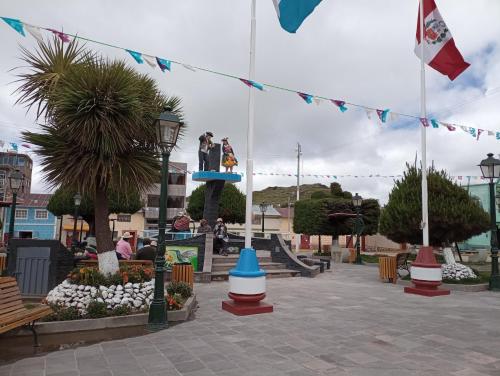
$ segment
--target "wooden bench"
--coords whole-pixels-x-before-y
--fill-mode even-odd
[[[134,266],[137,265],[152,267],[154,263],[150,260],[119,260],[119,264],[122,265]],[[81,260],[77,263],[77,267],[98,267],[98,260],[92,259],[88,260]]]
[[[35,328],[35,321],[51,314],[53,309],[45,305],[38,306],[32,309],[28,309],[23,305],[20,292],[15,278],[11,277],[0,277],[0,334],[20,327],[25,326],[33,332],[34,340],[34,346],[39,346],[38,341],[38,337]]]
[[[7,267],[6,263],[7,257],[6,257],[7,255],[3,253],[0,253],[0,275],[2,274],[3,270],[5,270]]]

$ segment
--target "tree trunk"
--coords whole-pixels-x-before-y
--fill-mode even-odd
[[[318,249],[319,247],[318,251],[321,255],[322,252],[322,248],[321,239],[321,235],[319,235],[318,238]]]
[[[95,225],[95,232],[97,247],[97,253],[103,253],[109,251],[114,250],[114,244],[112,240],[111,232],[109,228],[109,221],[108,200],[105,187],[97,187],[95,195],[95,209],[94,207],[95,219],[94,221]]]

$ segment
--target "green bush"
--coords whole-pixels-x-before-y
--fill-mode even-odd
[[[173,296],[177,294],[179,294],[183,299],[187,299],[188,298],[192,295],[192,291],[193,291],[190,285],[184,282],[170,282],[168,286],[167,287],[167,291],[168,295]]]
[[[87,309],[87,313],[86,317],[89,318],[100,318],[108,316],[108,312],[106,303],[95,301],[91,301],[88,306]]]
[[[53,304],[49,304],[53,311],[53,313],[45,317],[41,321],[51,322],[49,321],[63,321],[76,320],[81,318],[76,307],[65,307],[61,305]]]
[[[109,316],[120,316],[129,315],[131,312],[131,308],[128,306],[116,306],[109,314]]]

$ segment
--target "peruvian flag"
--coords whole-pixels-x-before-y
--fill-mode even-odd
[[[424,7],[423,11],[424,15],[424,62],[439,72],[448,76],[452,81],[471,65],[465,61],[456,46],[450,31],[445,23],[438,10],[434,0],[422,0]],[[421,59],[420,32],[420,13],[419,11],[416,36],[415,54]]]

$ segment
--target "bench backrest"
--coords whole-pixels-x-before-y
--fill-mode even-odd
[[[20,313],[25,310],[25,308],[22,302],[20,291],[15,278],[11,277],[0,277],[0,317],[3,316],[16,315],[14,314]]]

